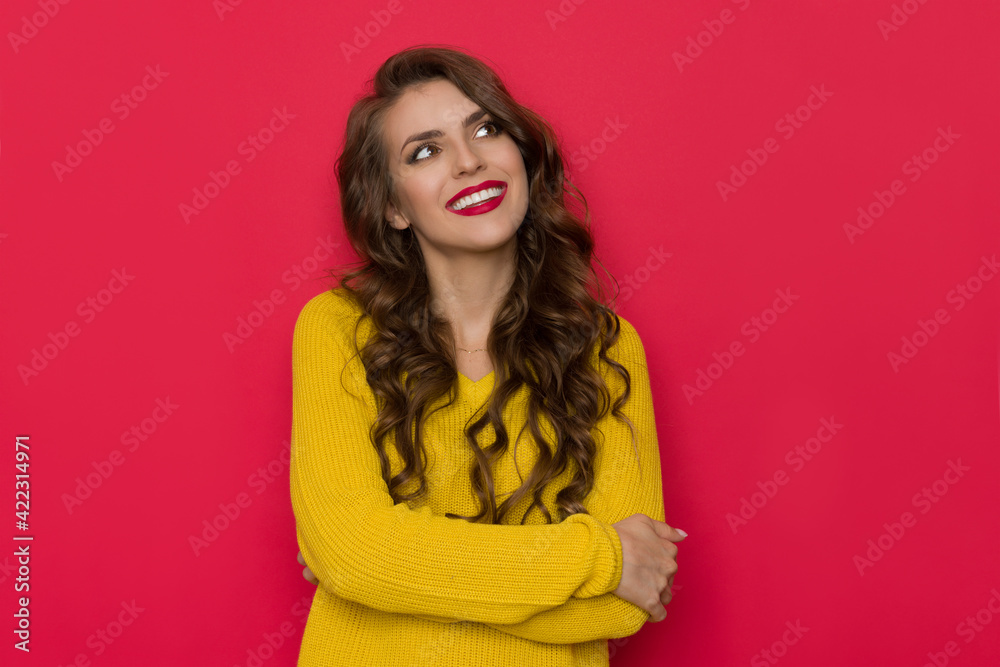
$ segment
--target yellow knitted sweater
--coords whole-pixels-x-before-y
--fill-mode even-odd
[[[622,317],[619,342],[607,353],[630,370],[632,394],[622,409],[636,427],[636,450],[627,425],[609,413],[593,431],[597,446],[595,487],[583,502],[590,514],[576,513],[560,523],[546,524],[537,507],[520,526],[530,496],[507,513],[503,525],[477,524],[445,517],[446,511],[470,516],[478,510],[468,473],[473,456],[462,434],[467,421],[490,397],[494,372],[475,382],[459,373],[456,403],[433,413],[424,424],[429,494],[424,502],[392,504],[368,430],[376,417],[375,398],[355,348],[354,327],[360,311],[340,288],[314,296],[299,313],[293,336],[293,407],[290,488],[299,548],[318,581],[300,648],[298,667],[363,666],[561,667],[609,665],[607,639],[633,635],[649,620],[647,612],[613,594],[621,579],[622,546],[612,524],[637,512],[664,521],[659,453],[645,353],[637,331]],[[527,390],[523,385],[503,413],[512,444],[495,468],[494,487],[499,501],[515,490],[534,463],[538,450],[528,429],[514,445],[526,415]],[[554,497],[571,479],[573,464],[551,482],[542,497],[554,521],[559,517]],[[625,382],[602,362],[601,371],[614,399],[621,395]],[[386,452],[395,475],[403,466],[388,435]],[[359,348],[373,329],[367,317],[359,329]],[[556,441],[549,419],[538,417],[549,443]],[[489,426],[480,433],[480,446],[491,444],[494,432]]]

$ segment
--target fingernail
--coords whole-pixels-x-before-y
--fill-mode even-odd
[[[682,537],[686,538],[689,535],[683,530],[679,529],[675,529],[678,533],[682,535]]]

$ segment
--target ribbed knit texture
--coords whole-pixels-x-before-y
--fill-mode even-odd
[[[633,635],[649,620],[647,612],[613,594],[621,579],[622,546],[612,524],[638,512],[664,521],[659,455],[645,353],[636,330],[622,317],[619,341],[608,354],[630,370],[632,395],[622,409],[636,427],[637,453],[627,425],[609,413],[593,431],[598,447],[595,488],[583,502],[589,513],[572,515],[561,523],[547,524],[537,508],[519,525],[531,495],[508,512],[502,525],[476,524],[443,516],[447,511],[468,516],[478,512],[468,469],[474,457],[462,433],[468,419],[488,400],[495,373],[474,382],[459,373],[456,403],[433,413],[424,424],[429,496],[422,502],[394,505],[380,473],[379,458],[368,436],[376,415],[375,399],[354,346],[354,326],[361,312],[339,288],[312,297],[299,314],[293,337],[293,409],[290,484],[299,548],[318,581],[299,653],[298,667],[363,666],[560,667],[609,665],[607,639]],[[498,504],[520,485],[537,458],[536,443],[527,428],[516,441],[526,417],[527,390],[524,386],[505,408],[505,424],[512,443],[494,470]],[[559,518],[554,495],[569,483],[574,464],[547,487],[542,497],[555,522]],[[625,382],[601,364],[612,398],[620,397]],[[385,441],[393,475],[403,469],[390,433]],[[357,345],[361,348],[373,329],[367,318],[359,329]],[[480,447],[492,443],[494,430],[488,426],[479,436]],[[540,416],[543,433],[554,443],[551,422]],[[430,407],[448,402],[443,396]]]

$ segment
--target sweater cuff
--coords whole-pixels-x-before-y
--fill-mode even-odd
[[[572,596],[579,598],[590,598],[615,591],[620,583],[622,572],[622,548],[619,536],[613,526],[604,524],[589,514],[579,513],[569,516],[566,520],[585,524],[591,530],[591,575],[577,590]]]

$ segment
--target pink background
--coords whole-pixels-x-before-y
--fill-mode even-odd
[[[462,45],[493,61],[516,97],[551,121],[561,140],[572,178],[589,198],[600,257],[621,283],[620,313],[637,327],[647,350],[662,456],[667,521],[688,531],[667,619],[615,644],[613,665],[987,665],[1000,654],[998,308],[997,105],[997,3],[791,1],[430,3],[244,2],[220,14],[219,2],[158,3],[9,0],[0,8],[2,85],[0,117],[0,267],[3,282],[2,485],[6,522],[0,530],[4,665],[294,665],[312,586],[301,578],[288,485],[291,333],[301,305],[325,288],[320,269],[352,258],[343,235],[332,172],[349,106],[388,55],[417,42]],[[30,655],[12,649],[16,534],[31,534]],[[14,528],[15,435],[30,435],[31,529]],[[181,213],[213,179],[222,183],[194,216]],[[191,545],[212,521],[225,528],[200,545]],[[874,216],[855,230],[861,206]]]

